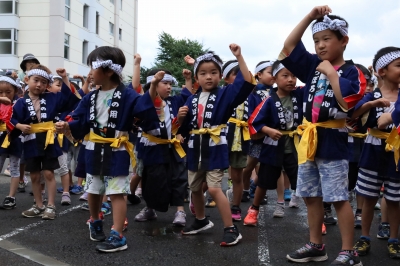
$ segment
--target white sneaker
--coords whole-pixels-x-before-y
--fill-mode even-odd
[[[27,175],[24,175],[23,180],[26,186],[28,184],[29,182],[29,181],[27,177],[25,176]]]
[[[88,199],[88,194],[89,193],[85,192],[80,196],[79,200],[83,201],[87,201]]]
[[[186,216],[185,212],[181,211],[177,211],[175,214],[175,218],[173,222],[173,225],[183,227],[186,225]]]
[[[281,218],[284,217],[285,207],[285,205],[283,204],[278,204],[277,202],[275,210],[273,214],[273,217]]]
[[[292,208],[299,208],[299,197],[296,196],[294,192],[293,192],[291,196],[291,199],[289,203],[289,207]]]
[[[138,187],[135,192],[135,195],[141,198],[142,198],[142,188],[140,188]]]
[[[233,204],[233,189],[231,188],[226,191],[226,196],[228,200],[231,205]]]

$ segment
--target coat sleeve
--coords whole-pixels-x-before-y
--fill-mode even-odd
[[[83,139],[85,135],[89,133],[90,129],[90,123],[87,116],[87,113],[89,109],[89,101],[90,99],[89,94],[83,98],[79,103],[75,110],[73,111],[72,115],[72,119],[69,123],[69,125],[71,132],[72,136],[76,139]]]
[[[344,100],[348,105],[349,110],[355,107],[358,102],[362,99],[366,89],[366,81],[364,76],[359,69],[355,67],[351,67],[349,71],[346,74],[346,76],[341,76],[339,79],[340,89]]]
[[[70,88],[64,83],[62,85],[61,92],[57,93],[56,95],[57,111],[58,113],[62,113],[68,111],[72,111],[74,107],[79,101],[80,100],[76,95],[72,93]]]
[[[271,116],[270,107],[270,103],[272,98],[268,98],[264,100],[256,107],[256,108],[252,114],[248,122],[249,126],[250,134],[253,135],[259,132],[265,126],[267,126],[266,122],[269,116],[270,118]]]

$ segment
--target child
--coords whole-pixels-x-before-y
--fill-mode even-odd
[[[274,190],[278,188],[277,183],[283,168],[288,176],[293,190],[296,190],[297,168],[297,154],[294,146],[293,137],[288,136],[301,123],[302,115],[302,95],[303,91],[299,89],[294,90],[296,85],[296,77],[277,60],[272,66],[272,72],[278,87],[270,90],[270,96],[261,103],[254,111],[249,121],[250,132],[254,137],[263,139],[263,144],[259,158],[260,166],[254,200],[252,206],[249,208],[248,213],[244,220],[244,225],[257,225],[257,218],[261,201],[265,198],[266,190]],[[278,193],[278,200],[274,214],[274,217],[283,217],[284,209],[283,186]],[[291,207],[298,207],[295,195],[289,205]]]
[[[70,129],[74,139],[84,139],[85,134],[90,134],[85,147],[85,161],[86,179],[85,190],[88,194],[88,198],[91,217],[89,224],[90,237],[91,241],[106,241],[96,246],[96,250],[103,252],[113,252],[128,249],[126,238],[122,235],[126,214],[127,205],[123,195],[129,194],[129,163],[134,160],[133,147],[128,141],[128,131],[131,130],[135,114],[142,115],[154,106],[139,105],[138,100],[140,96],[134,90],[126,89],[122,82],[122,73],[126,60],[122,51],[118,48],[104,46],[96,49],[89,54],[87,62],[92,68],[93,79],[94,85],[101,85],[100,89],[93,91],[84,97],[72,115],[73,121],[68,123],[64,122],[57,123],[56,127],[59,132]],[[113,210],[113,218],[114,226],[110,233],[110,237],[106,239],[103,229],[103,222],[99,218],[99,212],[104,193],[111,198]],[[148,118],[152,118],[148,111]]]
[[[18,187],[20,172],[19,165],[20,167],[20,159],[22,151],[22,143],[20,137],[13,139],[10,144],[8,139],[7,130],[12,130],[12,126],[10,122],[12,107],[17,98],[17,90],[22,87],[16,81],[13,77],[3,76],[0,79],[0,102],[2,106],[2,119],[0,123],[0,161],[0,169],[2,169],[6,158],[9,157],[10,163],[10,176],[11,174],[10,190],[8,196],[4,200],[2,205],[3,209],[12,209],[16,207],[16,201],[15,197]]]
[[[343,54],[349,39],[348,34],[348,23],[338,16],[328,15],[332,10],[327,6],[318,6],[313,9],[295,28],[287,38],[280,56],[283,65],[304,83],[303,110],[304,120],[298,131],[302,137],[297,150],[299,160],[298,177],[296,195],[304,198],[308,211],[308,221],[310,233],[310,242],[303,247],[292,253],[287,255],[287,259],[294,262],[323,261],[328,259],[324,245],[322,241],[321,228],[324,214],[322,201],[333,202],[339,220],[342,242],[342,250],[333,264],[344,265],[362,265],[356,251],[353,250],[354,223],[351,206],[348,201],[347,183],[348,165],[348,136],[346,124],[347,111],[353,108],[365,92],[365,83],[360,82],[360,73],[351,61],[343,60]],[[300,40],[305,31],[313,20],[317,20],[312,26],[312,31],[316,54],[309,54]]]
[[[400,77],[400,48],[394,47],[385,47],[378,51],[373,60],[373,67],[378,74],[383,80],[383,84],[381,88],[376,88],[373,93],[369,93],[356,105],[353,117],[357,117],[363,114],[366,114],[360,118],[370,130],[365,142],[361,156],[359,165],[360,167],[356,186],[356,190],[358,194],[364,197],[362,209],[362,234],[360,238],[354,246],[360,255],[365,255],[369,253],[371,245],[370,230],[373,214],[374,207],[379,197],[381,188],[384,183],[384,196],[386,200],[387,210],[390,227],[390,237],[388,241],[389,256],[392,258],[400,258],[400,243],[398,238],[399,216],[400,186],[400,172],[396,169],[398,162],[398,158],[386,144],[384,140],[388,138],[390,132],[397,124],[399,112],[393,112],[398,101]],[[395,124],[392,123],[392,117],[394,117]]]
[[[194,223],[182,231],[183,234],[194,234],[213,227],[213,223],[205,217],[204,198],[202,189],[203,181],[207,182],[209,192],[216,203],[224,224],[224,235],[220,246],[228,246],[237,244],[242,237],[237,227],[233,224],[228,200],[224,195],[221,188],[221,182],[224,174],[222,169],[227,169],[229,165],[228,150],[226,139],[226,124],[234,109],[246,99],[255,86],[250,83],[252,78],[242,56],[240,46],[231,43],[230,49],[238,61],[241,70],[238,74],[233,84],[222,89],[218,87],[222,74],[222,60],[211,51],[197,58],[194,67],[194,74],[196,79],[201,87],[197,93],[189,98],[184,106],[180,108],[178,115],[179,122],[184,130],[190,131],[187,159],[189,172],[189,184],[194,203],[196,217]]]

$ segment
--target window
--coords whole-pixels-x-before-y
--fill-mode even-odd
[[[122,0],[119,0],[120,6],[120,10],[122,10],[122,6],[123,2]]]
[[[0,14],[18,14],[18,0],[12,0],[14,1],[9,0],[11,1],[0,1]]]
[[[69,21],[70,19],[70,0],[65,0],[65,19]]]
[[[119,40],[122,40],[122,29],[119,29]]]
[[[89,18],[88,20],[89,14],[89,6],[85,5],[84,4],[83,11],[83,27],[88,28],[88,24]]]
[[[110,0],[110,3],[114,4],[114,0]]]
[[[18,31],[15,29],[0,29],[0,54],[16,55],[17,53],[17,43]]]
[[[96,12],[96,34],[99,34],[99,28],[100,16],[98,12]]]
[[[83,41],[82,50],[82,63],[85,64],[87,63],[88,51],[88,41]]]
[[[113,35],[114,33],[114,24],[110,22],[109,23],[109,31],[110,35]]]
[[[69,55],[70,41],[70,35],[66,34],[64,34],[64,57],[65,59],[69,59]]]

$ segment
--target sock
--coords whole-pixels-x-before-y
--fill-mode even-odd
[[[243,190],[243,192],[244,192],[247,193],[245,192],[249,193],[249,190]]]
[[[256,205],[252,204],[251,208],[255,210],[259,210],[259,206],[254,206]]]
[[[237,205],[232,205],[232,208],[239,208],[239,206]]]
[[[369,241],[371,240],[371,238],[367,236],[360,236],[360,239],[363,239]]]
[[[388,243],[399,243],[399,239],[397,238],[390,238],[388,241]]]
[[[65,195],[69,195],[71,193],[67,192],[63,192],[63,196],[65,193]]]
[[[387,222],[381,222],[381,225],[389,225],[389,226],[391,225]]]
[[[362,209],[356,209],[356,214],[361,214],[362,213]]]
[[[200,219],[196,218],[196,219],[200,221],[202,221],[206,219],[206,217]]]
[[[286,203],[283,201],[277,201],[277,204],[284,205]]]
[[[353,250],[343,250],[340,252],[344,252],[348,254],[355,255],[355,251]]]
[[[324,244],[317,244],[310,241],[309,244],[311,247],[318,249],[322,249],[323,245]]]
[[[235,226],[233,224],[232,226],[224,227],[225,228],[235,228]]]

